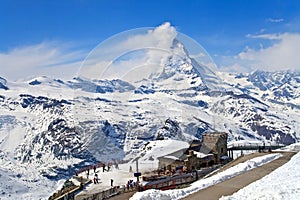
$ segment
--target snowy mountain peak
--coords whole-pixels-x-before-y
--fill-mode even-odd
[[[62,80],[53,78],[50,78],[46,76],[38,76],[40,77],[36,77],[26,82],[30,85],[33,86],[42,84],[43,85],[57,86],[61,86],[65,84],[64,83]]]
[[[214,71],[214,69],[205,64],[204,60],[210,60],[209,55],[202,49],[198,49],[198,55],[202,55],[196,59],[191,57],[188,51],[182,42],[180,42],[177,38],[173,38],[173,43],[170,49],[171,54],[168,57],[163,64],[164,68],[160,78],[165,77],[170,78],[168,77],[174,76],[174,80],[182,79],[186,80],[191,88],[197,88],[201,90],[207,89],[216,90],[216,89],[223,90],[224,84]],[[179,75],[175,73],[181,74]]]
[[[7,80],[1,77],[0,78],[0,89],[8,90],[9,88],[5,85],[7,84]]]
[[[284,71],[270,72],[266,72],[257,70],[249,75],[248,77],[248,81],[252,82],[258,88],[263,91],[269,90],[275,87],[279,87],[283,86],[287,84],[296,83],[300,83],[300,72]]]
[[[202,90],[206,88],[215,89],[223,88],[223,84],[213,71],[215,64],[205,50],[189,38],[177,32],[175,28],[168,23],[165,23],[155,28],[146,30],[134,30],[116,35],[111,39],[96,47],[86,59],[79,73],[79,77],[88,77],[93,80],[112,80],[117,79],[125,81],[137,88],[139,88],[141,85],[148,86],[154,83],[159,90],[169,89],[170,90],[198,88],[198,90]]]

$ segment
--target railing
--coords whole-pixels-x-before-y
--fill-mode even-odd
[[[76,170],[76,174],[79,174],[83,172],[88,170],[92,170],[94,167],[98,168],[103,167],[103,163],[101,162],[96,164],[88,166],[87,166],[78,170],[77,172]]]
[[[77,174],[79,174],[85,171],[89,170],[93,170],[95,166],[97,168],[104,167],[102,166],[106,163],[100,162],[92,165],[86,166],[76,171]],[[118,164],[122,164],[127,162],[129,161],[119,160],[117,162]],[[111,163],[109,163],[105,166],[110,165],[111,165]],[[115,163],[112,164],[115,165]]]
[[[55,193],[47,199],[50,200],[74,200],[75,196],[75,194],[81,191],[83,187],[84,187],[88,184],[91,183],[91,180],[87,179],[85,179],[82,177],[73,176],[74,179],[78,180],[81,184],[80,186],[75,186],[75,185],[72,187],[63,189]]]
[[[255,143],[257,144],[251,143],[243,143],[245,144],[240,144],[228,145],[227,150],[257,150],[261,149],[262,150],[266,149],[270,149],[272,150],[284,147],[286,146],[282,144],[261,144]]]
[[[113,187],[111,188],[97,193],[91,194],[87,194],[76,196],[75,195],[75,200],[101,200],[106,199],[115,195],[119,194],[119,192],[118,187]]]
[[[216,166],[214,167],[208,168],[200,170],[200,171],[184,174],[179,175],[171,177],[168,177],[164,179],[153,181],[150,182],[145,185],[140,187],[139,190],[142,191],[150,189],[158,189],[163,190],[179,188],[183,186],[191,183],[203,177],[209,173],[215,170],[221,166]]]

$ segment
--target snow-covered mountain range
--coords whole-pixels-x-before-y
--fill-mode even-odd
[[[142,147],[146,142],[160,138],[167,138],[188,141],[198,138],[205,132],[222,131],[229,133],[229,140],[255,140],[289,144],[300,140],[300,103],[300,72],[294,71],[267,72],[258,71],[248,74],[236,74],[221,72],[214,72],[190,57],[187,52],[177,40],[173,42],[174,49],[181,47],[181,57],[169,55],[163,64],[160,73],[152,74],[148,78],[132,82],[118,79],[108,80],[93,80],[81,77],[76,77],[71,80],[63,80],[46,77],[36,77],[30,80],[13,82],[0,77],[0,175],[5,174],[11,182],[16,181],[23,186],[22,191],[29,191],[41,182],[47,197],[50,188],[54,187],[56,181],[70,176],[80,167],[100,161],[108,161],[114,159],[130,160],[140,153]],[[16,189],[2,187],[0,197]]]

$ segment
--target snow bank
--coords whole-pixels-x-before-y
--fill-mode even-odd
[[[278,153],[276,154],[271,154],[255,158],[239,164],[226,170],[206,179],[202,179],[193,183],[190,187],[182,189],[170,190],[165,191],[155,190],[154,189],[136,193],[130,200],[146,200],[157,199],[164,200],[175,199],[179,199],[187,196],[193,193],[208,187],[215,184],[222,182],[240,174],[270,162],[282,156],[282,155]]]
[[[48,179],[44,177],[30,173],[28,175],[24,175],[20,173],[15,173],[11,171],[7,170],[0,169],[0,200],[17,200],[21,199],[24,200],[47,199],[53,192],[54,188],[58,187],[55,182]]]
[[[286,164],[280,167],[268,175],[257,181],[249,185],[230,196],[220,198],[223,200],[237,200],[246,199],[248,200],[255,199],[265,200],[269,199],[276,200],[287,200],[285,199],[294,200],[298,200],[300,196],[300,151]]]
[[[286,151],[291,152],[289,151],[295,152],[299,152],[300,150],[300,143],[296,143],[292,144],[288,146],[281,149],[280,151]]]

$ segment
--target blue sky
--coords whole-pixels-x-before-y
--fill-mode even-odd
[[[218,66],[224,70],[241,71],[254,70],[258,68],[269,70],[274,69],[299,69],[299,56],[293,54],[300,48],[300,2],[296,0],[209,0],[187,0],[183,1],[177,0],[154,0],[150,1],[134,0],[117,1],[113,0],[67,0],[63,1],[55,0],[48,1],[30,0],[25,1],[19,0],[0,0],[0,75],[9,77],[17,74],[30,66],[59,65],[74,63],[78,64],[96,45],[115,34],[131,29],[143,27],[155,27],[165,22],[170,22],[178,31],[187,35],[199,42],[213,58]],[[39,57],[34,60],[34,56]],[[280,61],[278,57],[283,57]],[[39,69],[34,72],[39,73]]]

